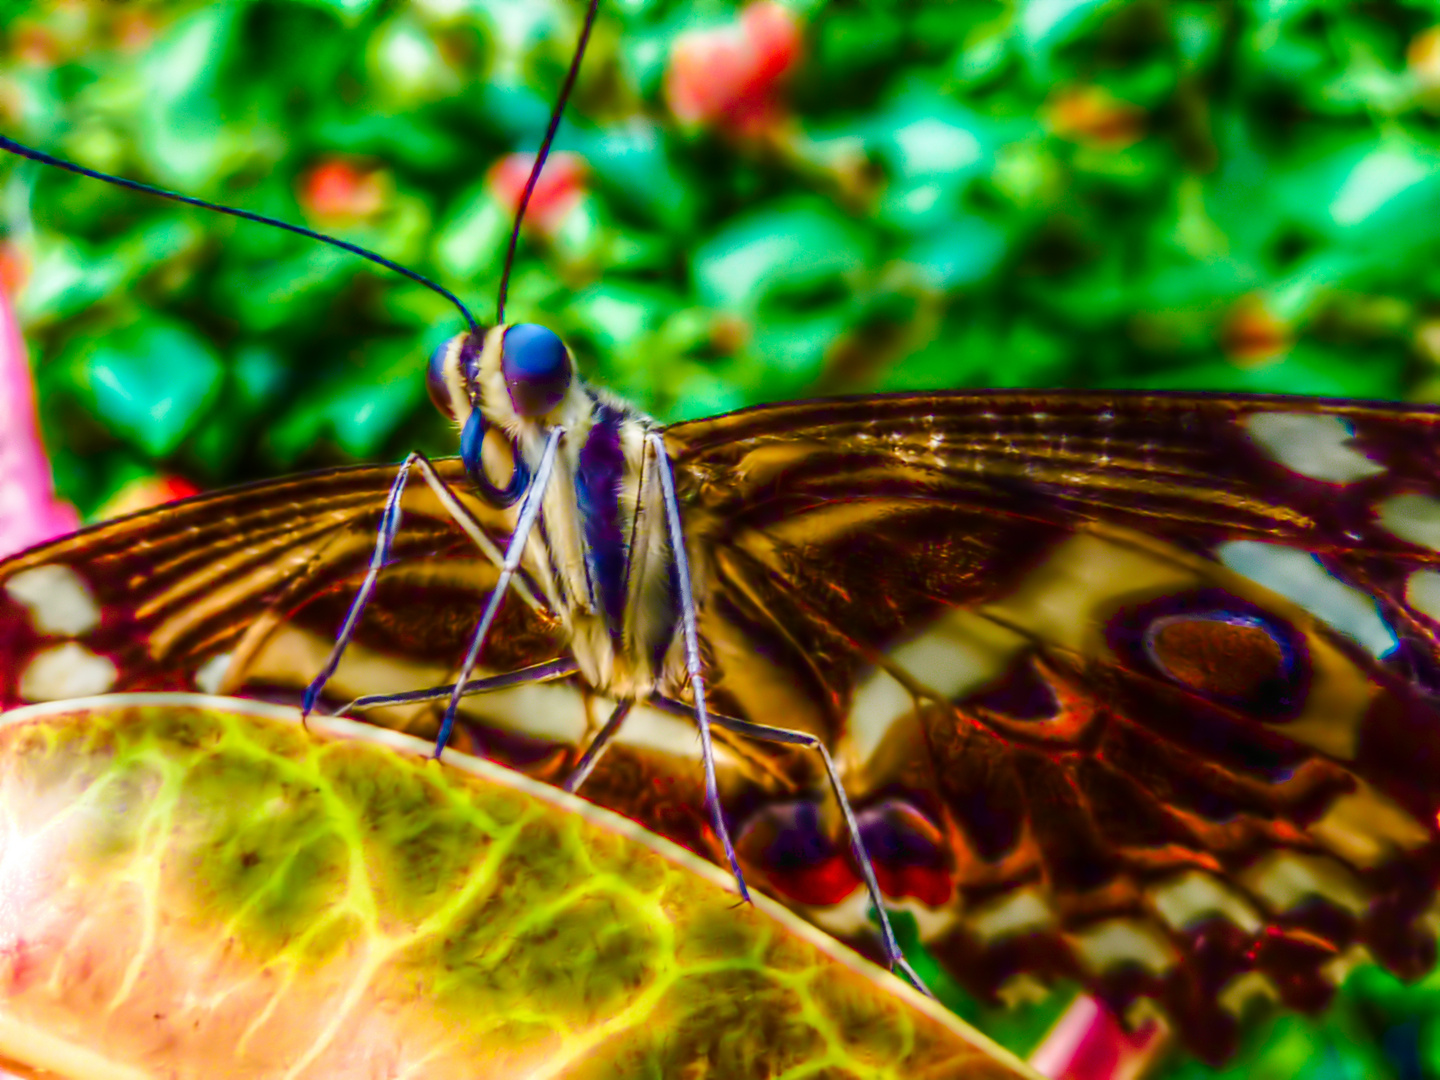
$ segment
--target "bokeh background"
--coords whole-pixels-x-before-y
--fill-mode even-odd
[[[571,342],[585,373],[668,420],[808,394],[973,386],[1180,388],[1440,400],[1440,1],[1292,0],[790,0],[753,3],[608,0],[523,238],[507,315],[550,324]],[[85,165],[331,231],[436,277],[489,322],[511,213],[571,51],[581,11],[573,0],[238,0],[219,3],[74,2],[0,5],[0,131]],[[42,428],[60,493],[90,519],[192,490],[328,464],[453,451],[453,434],[425,398],[423,361],[462,322],[442,298],[338,250],[8,158],[0,162],[0,283],[13,300],[32,353]],[[1235,1077],[1440,1077],[1440,981],[1409,987],[1362,969],[1320,1021],[1257,1015]],[[950,989],[952,1005],[1025,1053],[1069,993],[1014,1010],[985,1009]],[[1218,1073],[1175,1059],[1160,1074],[1197,1079]]]

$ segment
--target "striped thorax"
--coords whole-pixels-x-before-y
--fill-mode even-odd
[[[461,428],[461,452],[469,475],[484,496],[500,504],[516,502],[538,469],[549,433],[558,427],[563,433],[536,527],[527,545],[522,566],[566,628],[580,673],[597,692],[618,699],[645,698],[660,685],[675,689],[683,673],[671,559],[660,486],[648,436],[661,430],[657,423],[622,400],[574,377],[575,364],[566,346],[550,330],[530,323],[488,328],[481,339],[464,332],[449,341],[432,357],[429,382],[433,399]]]

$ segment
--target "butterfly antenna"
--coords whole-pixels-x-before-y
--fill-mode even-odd
[[[462,314],[473,334],[480,334],[477,322],[466,306],[450,291],[421,274],[367,249],[335,237],[277,219],[235,208],[209,202],[124,178],[93,170],[32,148],[0,135],[0,149],[31,160],[124,188],[257,223],[271,226],[331,245],[354,254],[423,285],[449,300]]]
[[[559,127],[567,102],[576,81],[598,11],[599,0],[589,0],[584,20],[568,72],[550,116],[547,128],[517,207],[498,290],[496,326],[504,326],[504,312],[510,278],[524,216]]]

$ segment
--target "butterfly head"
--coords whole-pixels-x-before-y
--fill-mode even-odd
[[[506,488],[497,487],[488,479],[482,455],[487,432],[494,428],[514,447],[536,451],[550,428],[559,426],[574,430],[584,427],[594,405],[590,395],[575,375],[573,357],[556,333],[540,325],[522,323],[489,328],[480,333],[463,332],[436,349],[428,363],[426,377],[430,395],[439,410],[461,425],[460,451],[470,474],[482,491],[499,505],[510,505],[523,490],[527,475],[518,466]]]
[[[480,337],[470,333],[461,333],[436,349],[427,366],[427,384],[432,400],[440,411],[464,426],[475,409],[513,436],[528,428],[545,428],[565,421],[567,406],[580,393],[569,349],[553,331],[537,324],[522,323],[486,329]]]

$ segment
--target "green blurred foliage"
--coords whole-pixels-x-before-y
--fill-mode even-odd
[[[570,340],[587,375],[668,419],[815,393],[977,386],[1160,387],[1440,400],[1440,0],[788,0],[803,46],[771,122],[760,132],[675,120],[664,92],[676,42],[695,27],[732,25],[737,9],[725,0],[607,1],[557,146],[585,170],[574,204],[553,229],[525,232],[507,315],[550,324]],[[504,154],[535,149],[573,47],[580,12],[574,0],[237,0],[220,3],[70,2],[0,7],[0,115],[6,133],[89,166],[337,233],[434,277],[490,317],[510,214],[488,173]],[[62,492],[88,512],[140,472],[178,473],[206,486],[355,459],[397,459],[409,448],[451,453],[454,435],[425,400],[423,362],[462,322],[441,297],[351,256],[297,237],[9,159],[0,163],[0,269],[14,282],[37,370],[44,428]],[[1181,1064],[1175,1076],[1440,1077],[1440,998],[1366,974],[1350,981],[1329,1018],[1257,1022],[1241,1065],[1220,1074]],[[315,171],[338,166],[359,180],[361,210],[339,215],[316,211]]]
[[[673,120],[663,89],[676,40],[689,29],[733,23],[734,8],[718,1],[622,0],[606,5],[558,145],[584,162],[583,193],[559,229],[523,241],[509,315],[546,322],[568,336],[587,374],[668,419],[805,394],[987,385],[1205,388],[1413,398],[1440,398],[1437,244],[1440,239],[1440,44],[1426,38],[1437,4],[1116,0],[793,0],[803,51],[785,87],[783,115],[758,137]],[[8,9],[0,97],[6,132],[91,166],[335,232],[436,277],[485,315],[492,310],[509,211],[485,177],[501,154],[535,148],[573,44],[579,11],[563,0],[238,0],[217,4],[73,2]],[[461,323],[444,301],[414,284],[307,240],[9,160],[0,176],[9,260],[29,268],[18,302],[37,355],[46,431],[64,493],[91,510],[136,470],[175,471],[207,485],[354,458],[395,458],[412,446],[444,452],[452,438],[418,389],[424,356]],[[367,178],[379,203],[346,221],[317,215],[303,196],[310,171],[337,161]]]

